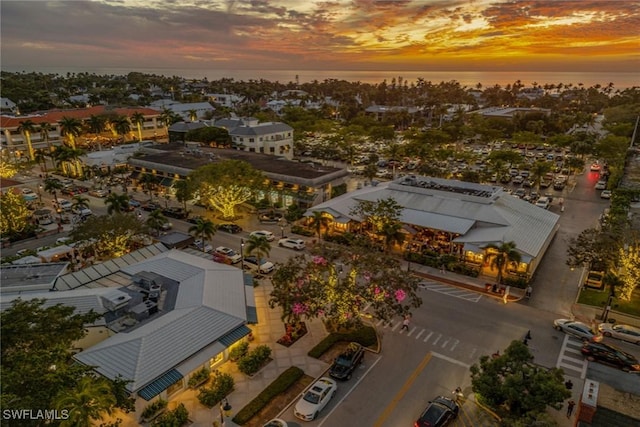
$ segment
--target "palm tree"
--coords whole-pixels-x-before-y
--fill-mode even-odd
[[[150,200],[151,201],[153,201],[153,191],[158,181],[157,177],[149,173],[145,173],[140,177],[139,181],[138,181],[147,192],[149,192]]]
[[[78,149],[65,146],[57,146],[53,154],[53,158],[55,159],[56,166],[62,170],[63,174],[77,176],[82,176],[82,166],[80,163],[80,157],[83,153],[83,151]]]
[[[49,134],[50,131],[53,130],[53,126],[50,123],[46,122],[41,122],[39,126],[38,130],[40,133],[41,139],[43,139],[47,145],[48,149],[48,151],[50,154],[53,150],[50,143]]]
[[[57,207],[58,205],[58,191],[62,189],[63,187],[61,182],[57,180],[51,179],[45,179],[44,184],[44,190],[53,196]],[[62,213],[60,210],[59,215],[60,223],[62,223]]]
[[[258,259],[259,260],[269,255],[271,249],[271,245],[265,237],[261,236],[250,235],[246,241],[247,245],[247,249],[246,250],[247,254],[255,254]]]
[[[192,195],[190,183],[186,180],[181,179],[174,181],[173,186],[175,190],[175,196],[177,201],[183,204],[184,211],[187,212],[187,201],[191,199]]]
[[[116,399],[112,392],[109,384],[103,379],[90,376],[86,376],[81,378],[74,389],[63,392],[55,398],[55,407],[60,410],[68,410],[69,418],[60,423],[61,426],[88,426],[103,418],[103,413],[111,415],[116,404]]]
[[[127,210],[129,206],[129,200],[130,200],[128,195],[124,194],[111,193],[105,198],[104,202],[108,207],[108,214],[117,213],[121,213]]]
[[[72,117],[63,116],[59,123],[60,127],[60,132],[62,136],[66,136],[68,140],[69,146],[73,149],[77,148],[76,147],[75,139],[81,134],[82,130],[82,124],[80,120]]]
[[[132,124],[133,124],[137,127],[138,135],[138,140],[142,142],[142,125],[144,124],[145,118],[144,114],[138,111],[137,111],[131,115],[130,119]]]
[[[322,229],[328,227],[329,220],[324,214],[323,212],[319,211],[312,211],[313,216],[311,217],[312,221],[312,226],[315,232],[318,236],[321,241],[322,239]]]
[[[150,228],[156,230],[156,235],[160,236],[160,231],[162,227],[167,221],[166,217],[163,215],[161,210],[157,209],[152,212],[148,216],[146,221],[146,225]]]
[[[123,139],[125,139],[126,134],[131,131],[131,125],[127,116],[117,116],[112,118],[110,122],[114,131],[115,131],[117,135],[122,135]]]
[[[106,120],[104,116],[91,115],[89,119],[87,119],[86,123],[88,127],[88,132],[95,134],[96,138],[98,142],[98,147],[101,147],[99,140],[99,136],[105,130],[106,126]]]
[[[79,211],[83,209],[88,209],[89,207],[89,199],[80,195],[75,195],[72,199],[72,210],[77,211]]]
[[[162,111],[162,112],[159,117],[160,122],[164,124],[166,129],[167,138],[169,138],[169,128],[174,122],[174,112],[166,108]]]
[[[189,109],[191,110],[188,110],[189,117],[191,122],[195,122],[198,118],[197,114],[197,110],[193,109]]]
[[[205,248],[207,239],[212,239],[216,232],[217,228],[215,224],[211,221],[207,219],[203,219],[199,218],[194,225],[189,228],[188,232],[195,237],[199,236],[201,240],[202,246],[202,251],[205,251]]]
[[[484,249],[492,249],[492,251],[487,251],[486,259],[488,260],[492,269],[497,268],[497,284],[501,286],[502,276],[506,266],[511,263],[519,263],[521,259],[521,254],[516,249],[516,244],[512,241],[510,242],[504,242],[500,245],[492,244],[486,245]]]
[[[46,162],[46,158],[48,157],[48,153],[43,149],[40,149],[36,150],[34,155],[34,159],[37,163],[42,165],[42,170],[46,175],[48,172]]]
[[[31,134],[36,131],[36,124],[32,120],[26,119],[28,120],[20,121],[19,124],[18,131],[24,135],[25,141],[27,143],[29,159],[32,161],[35,160],[34,154],[34,150],[32,144],[31,138]]]
[[[404,241],[405,235],[401,230],[402,228],[402,224],[398,222],[394,222],[390,223],[385,223],[382,228],[379,234],[383,237],[384,241],[384,247],[385,253],[389,252],[391,247],[396,243],[401,245]]]

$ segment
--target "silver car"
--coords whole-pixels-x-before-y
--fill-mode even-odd
[[[612,325],[607,323],[602,323],[598,326],[598,330],[606,337],[610,337],[640,345],[640,329],[629,325],[620,324],[616,325]]]
[[[555,319],[554,322],[554,328],[558,330],[574,336],[584,341],[601,342],[603,337],[589,326],[581,322],[568,319]]]

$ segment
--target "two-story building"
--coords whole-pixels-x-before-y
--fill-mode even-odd
[[[290,126],[284,123],[276,122],[265,122],[261,123],[255,118],[237,118],[219,119],[214,122],[214,126],[225,128],[228,131],[234,146],[243,151],[266,154],[285,158],[291,160],[294,154],[293,149],[294,145],[293,140],[294,131]]]

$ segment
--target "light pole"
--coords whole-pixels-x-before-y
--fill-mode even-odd
[[[241,268],[244,273],[245,264],[244,266],[244,250],[245,242],[243,238],[241,238]]]
[[[221,400],[220,405],[220,415],[221,423],[224,427],[225,423],[225,419],[229,417],[230,417],[231,413],[232,407],[229,403],[226,397]]]
[[[609,295],[605,306],[603,311],[602,318],[602,322],[605,323],[607,322],[608,316],[611,309],[612,301],[615,296],[615,295],[612,289]]]
[[[43,187],[42,184],[39,184],[38,187],[38,194],[40,205],[42,205],[42,191]]]

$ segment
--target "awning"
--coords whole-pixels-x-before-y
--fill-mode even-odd
[[[169,178],[165,177],[165,179],[164,177],[160,183],[160,185],[167,187],[171,187],[171,184],[172,186],[174,180],[171,178]]]
[[[169,387],[175,383],[183,378],[183,376],[180,372],[175,369],[171,369],[160,377],[149,384],[139,391],[138,394],[139,396],[148,401],[161,393]]]
[[[140,173],[139,171],[136,171],[132,172],[129,176],[129,178],[134,179],[138,179],[140,175]]]
[[[224,336],[218,340],[220,342],[227,347],[229,347],[233,344],[241,339],[245,336],[251,333],[251,329],[245,325],[241,325],[241,326],[232,331]]]
[[[251,324],[257,324],[258,322],[257,311],[257,307],[247,306],[246,308],[247,322]]]
[[[226,349],[226,347],[219,342],[217,341],[208,346],[192,357],[175,368],[186,377],[195,370],[201,367],[211,359]]]

